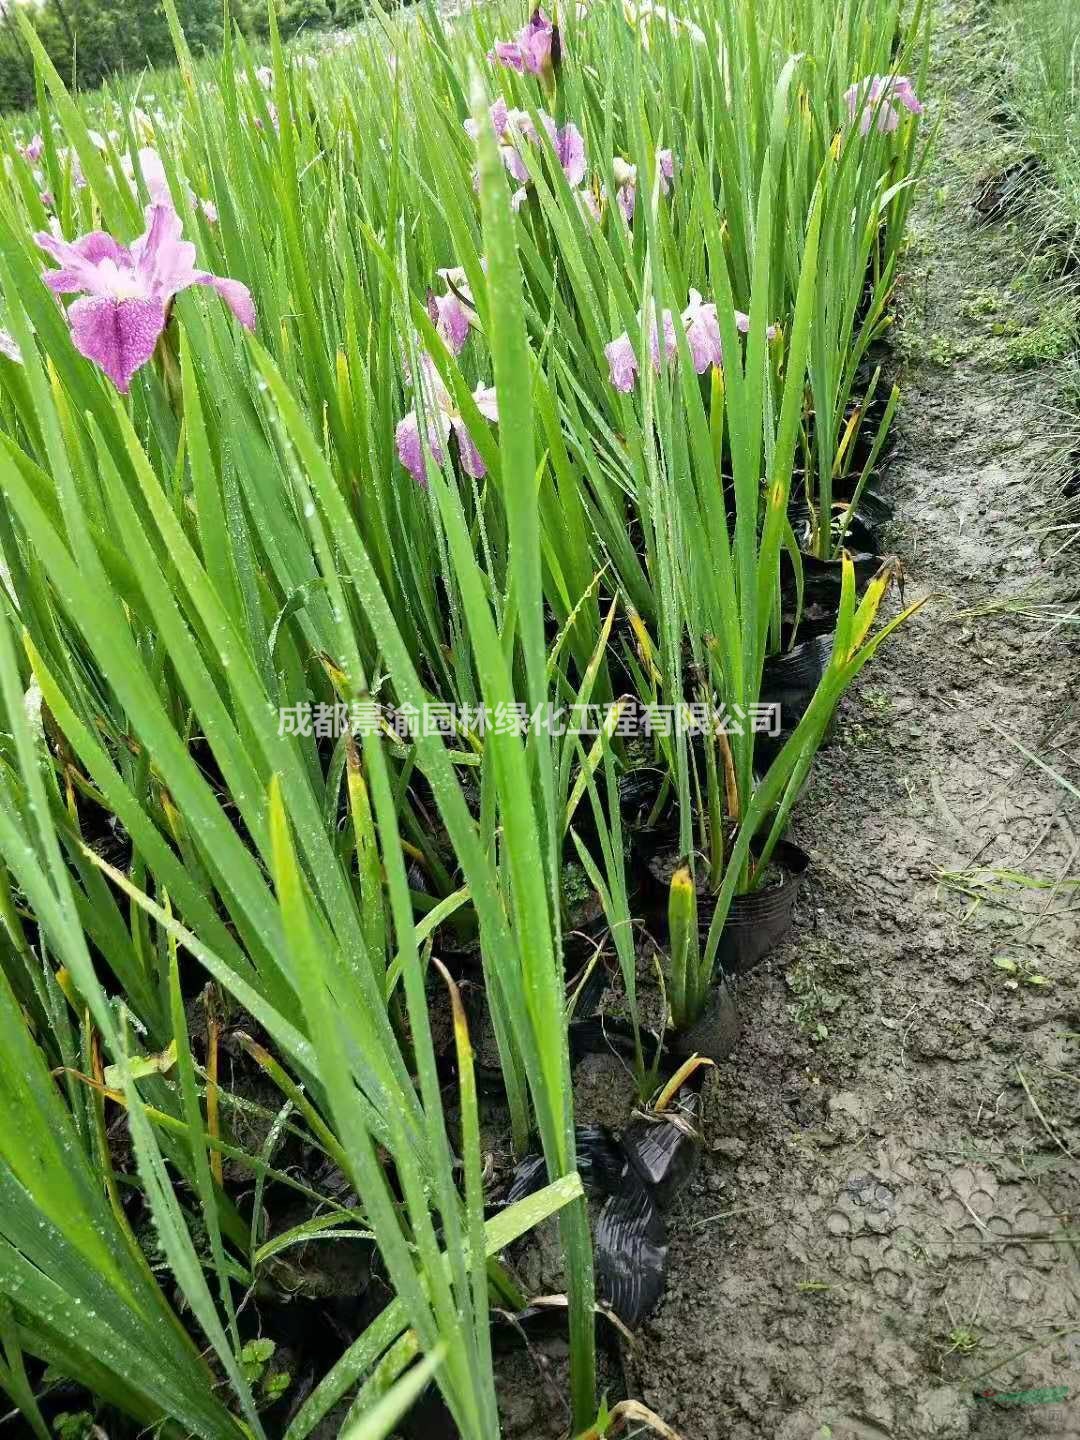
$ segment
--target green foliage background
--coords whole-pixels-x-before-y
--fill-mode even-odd
[[[41,5],[18,0],[33,23],[57,69],[71,88],[92,89],[113,74],[138,72],[149,66],[173,65],[175,56],[161,0],[47,0]],[[28,109],[35,101],[33,65],[14,18],[14,3],[0,17],[0,113]],[[359,0],[278,0],[279,26],[285,35],[355,21],[363,7]],[[197,54],[216,49],[221,44],[223,12],[220,0],[178,0],[177,8],[191,49]],[[229,11],[249,37],[266,37],[268,24],[266,5],[260,0],[234,0]]]

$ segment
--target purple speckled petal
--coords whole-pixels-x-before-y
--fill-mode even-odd
[[[436,463],[441,465],[445,457],[445,447],[450,431],[450,418],[448,412],[451,400],[430,356],[425,353],[420,356],[416,380],[422,396],[427,417],[427,436],[428,446]],[[395,439],[399,458],[418,483],[426,488],[427,480],[417,410],[408,413],[396,428]]]
[[[657,153],[657,162],[660,179],[660,187],[661,193],[666,195],[674,178],[675,161],[672,149],[659,149]]]
[[[469,337],[470,323],[468,314],[455,294],[451,293],[441,297],[432,296],[435,311],[436,329],[454,355],[459,355]]]
[[[97,363],[110,377],[122,393],[127,393],[133,373],[150,359],[165,324],[165,305],[158,299],[136,299],[117,300],[95,297],[76,299],[67,312],[74,344],[81,354]]]
[[[487,472],[483,459],[473,441],[463,420],[459,417],[453,417],[452,426],[457,441],[459,458],[463,471],[472,478],[483,478]]]
[[[519,73],[527,72],[543,76],[550,68],[553,60],[554,28],[551,21],[538,8],[527,23],[511,41],[499,41],[487,55],[490,62],[503,64]]]
[[[397,425],[395,435],[397,454],[402,465],[423,488],[427,488],[427,481],[424,458],[417,416],[415,411],[408,413]]]
[[[580,131],[573,123],[567,123],[558,134],[557,147],[558,156],[568,182],[573,189],[580,186],[585,177],[587,167],[584,141]]]
[[[915,93],[910,78],[906,76],[896,76],[893,85],[893,92],[896,99],[912,113],[917,115],[924,113],[924,107]]]
[[[873,127],[881,133],[894,133],[899,126],[900,116],[895,101],[914,114],[923,114],[923,107],[914,91],[910,77],[874,75],[852,84],[843,96],[851,119],[859,114],[859,127],[861,135],[867,135]]]
[[[677,341],[673,315],[669,308],[662,311],[662,319],[664,342],[664,353],[666,358],[670,363],[677,355]],[[654,312],[650,312],[649,320],[650,334],[650,352],[654,367],[659,371],[660,365],[660,353]]]
[[[876,111],[868,106],[864,112],[862,122],[860,127],[861,133],[865,135],[875,123],[876,113],[876,128],[879,133],[888,134],[895,132],[899,124],[899,113],[891,103],[885,102],[879,105]]]
[[[510,144],[503,143],[500,147],[500,153],[504,166],[511,177],[521,185],[528,183],[530,176],[524,160],[517,148]]]
[[[636,206],[636,184],[627,184],[619,187],[617,193],[617,201],[621,211],[628,225],[632,223]]]
[[[518,46],[527,70],[534,74],[541,75],[551,66],[554,31],[551,21],[538,9],[517,37]]]
[[[604,347],[604,353],[609,365],[610,381],[615,390],[627,394],[633,390],[638,368],[637,356],[628,335],[624,333]]]
[[[692,289],[689,295],[690,303],[682,316],[694,370],[698,374],[702,374],[712,366],[723,366],[722,348],[715,304],[702,304],[700,293]]]
[[[193,283],[210,287],[217,292],[243,327],[253,332],[256,325],[256,312],[248,287],[238,280],[215,276],[207,272],[194,272],[194,279]]]
[[[525,60],[520,47],[516,41],[497,42],[492,50],[488,52],[487,58],[493,63],[499,63],[504,65],[518,73],[522,73],[525,68]]]
[[[396,427],[395,438],[397,451],[400,461],[421,487],[428,488],[428,482],[417,414],[413,410]],[[445,442],[449,434],[450,422],[444,415],[440,414],[437,421],[428,421],[428,445],[434,462],[440,466],[445,460]]]

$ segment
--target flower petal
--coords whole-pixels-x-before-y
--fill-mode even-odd
[[[493,63],[500,63],[512,69],[518,73],[523,73],[526,63],[520,47],[516,41],[497,42],[492,50],[488,52],[487,58]]]
[[[472,395],[479,411],[485,418],[494,423],[498,423],[498,407],[496,390],[494,386],[486,387],[481,383],[476,388]]]
[[[469,337],[470,323],[469,316],[457,296],[451,293],[444,296],[433,296],[433,303],[436,313],[436,329],[454,355],[459,355]]]
[[[503,143],[500,147],[500,153],[504,166],[511,177],[521,185],[527,184],[530,178],[528,170],[523,158],[515,146]]]
[[[423,488],[427,488],[427,479],[422,445],[416,411],[411,411],[396,425],[395,440],[398,457],[403,466]]]
[[[195,271],[192,283],[210,287],[218,293],[243,327],[253,332],[256,325],[256,311],[247,286],[238,280],[215,276],[207,272]]]
[[[567,123],[558,134],[557,149],[559,159],[569,184],[573,188],[579,187],[585,178],[587,166],[584,141],[581,133],[573,123]]]
[[[99,267],[102,261],[112,261],[118,268],[131,268],[132,254],[105,232],[93,231],[69,243],[47,232],[37,232],[34,237],[38,247],[60,263],[60,270],[44,272],[43,281],[56,293],[69,293],[85,291],[91,294],[104,294],[103,279]]]
[[[81,354],[97,363],[110,377],[122,393],[126,393],[133,373],[150,359],[165,324],[165,307],[159,299],[135,299],[118,300],[88,296],[75,301],[67,311],[73,342]]]
[[[633,391],[638,367],[637,357],[628,335],[624,333],[604,347],[604,353],[609,365],[610,381],[615,390],[624,393]]]
[[[459,458],[461,467],[466,474],[475,479],[483,478],[487,472],[483,459],[475,445],[464,421],[459,417],[454,417],[451,422],[457,441]]]
[[[675,359],[677,352],[677,341],[672,312],[668,309],[664,309],[662,313],[662,320],[664,340],[664,351],[665,357],[669,362]],[[650,335],[650,350],[654,368],[660,369],[660,354],[656,326],[655,313],[651,312],[649,317]]]
[[[526,26],[519,32],[517,40],[526,68],[532,73],[542,76],[550,67],[554,59],[553,49],[555,42],[555,31],[551,21],[541,10],[535,10]]]
[[[147,231],[131,245],[131,254],[152,295],[163,303],[194,283],[207,283],[195,268],[195,245],[181,239],[182,221],[171,204],[153,204],[146,209]]]
[[[893,85],[893,91],[895,98],[913,114],[924,114],[924,107],[915,93],[910,78],[906,76],[896,76]]]
[[[150,147],[144,147],[138,151],[139,167],[151,201],[156,204],[172,205],[172,198],[164,165],[156,150]]]
[[[688,344],[694,369],[697,374],[702,374],[712,366],[722,366],[723,360],[720,333],[714,304],[701,304],[699,295],[697,304],[693,303],[697,292],[691,291],[691,304],[683,316]]]

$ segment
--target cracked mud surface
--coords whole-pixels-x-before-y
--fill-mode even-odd
[[[908,568],[907,597],[936,596],[863,673],[798,812],[792,834],[813,856],[792,939],[739,987],[745,1032],[735,1053],[710,1082],[703,1164],[669,1216],[671,1251],[667,1293],[626,1362],[631,1388],[687,1440],[849,1440],[860,1438],[1080,1436],[1080,803],[1029,757],[1033,755],[1080,786],[1080,662],[1077,645],[1010,600],[1052,583],[1037,532],[1053,520],[1050,474],[1061,453],[1052,368],[1019,371],[1003,357],[994,295],[1014,283],[1023,255],[1023,226],[981,222],[969,203],[997,142],[980,94],[965,86],[980,47],[971,0],[956,0],[939,16],[929,99],[945,124],[916,204],[900,299],[901,417],[885,487],[897,506],[890,541]],[[1069,1387],[1067,1400],[1012,1408],[972,1392]]]

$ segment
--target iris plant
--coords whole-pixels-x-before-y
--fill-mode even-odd
[[[147,231],[127,247],[102,230],[90,232],[69,243],[43,231],[34,235],[38,246],[59,263],[59,269],[46,272],[43,280],[57,294],[80,294],[67,311],[73,341],[79,352],[99,365],[125,394],[134,372],[149,360],[168,321],[174,296],[194,285],[208,286],[217,292],[243,326],[253,331],[257,315],[247,287],[238,281],[195,268],[195,245],[181,239],[181,220],[170,204],[154,203],[146,209]]]

